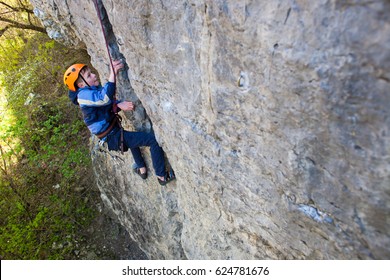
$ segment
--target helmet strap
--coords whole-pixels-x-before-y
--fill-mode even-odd
[[[86,81],[82,75],[81,72],[79,75],[84,82],[89,88],[90,86]]]

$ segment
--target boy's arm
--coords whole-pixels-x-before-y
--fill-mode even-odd
[[[94,107],[105,106],[111,104],[113,97],[115,93],[115,78],[119,71],[124,67],[123,63],[119,60],[112,61],[112,66],[110,69],[110,74],[108,82],[104,86],[99,89],[86,89],[80,91],[78,101],[81,106],[96,106]],[[131,102],[124,102],[126,103],[121,102],[119,108],[125,111],[132,110],[133,106]]]
[[[101,103],[101,106],[111,103],[111,102],[106,99],[107,96],[111,101],[113,97],[115,93],[115,89],[116,85],[115,84],[116,80],[116,76],[120,70],[124,67],[123,63],[119,60],[115,60],[113,61],[112,62],[112,67],[110,67],[110,73],[108,81],[103,87],[101,91],[97,93],[97,97],[94,98],[101,100],[105,100],[106,102]]]
[[[116,76],[120,70],[124,67],[123,63],[119,60],[116,60],[112,62],[112,66],[110,70],[109,82],[113,83],[117,82],[115,80]],[[118,108],[124,111],[130,111],[134,110],[135,107],[133,103],[128,101],[123,101],[117,103]]]
[[[113,83],[106,83],[106,85],[97,89],[86,88],[82,88],[78,93],[78,102],[81,107],[87,106],[94,107],[106,106],[112,103],[111,99],[115,91],[115,84]]]

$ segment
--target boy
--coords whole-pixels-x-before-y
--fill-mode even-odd
[[[115,92],[115,78],[117,74],[124,66],[120,61],[113,61],[108,81],[103,87],[96,76],[89,67],[83,64],[74,64],[67,69],[64,75],[64,83],[69,87],[69,97],[73,103],[80,106],[83,115],[84,121],[91,133],[96,135],[102,141],[107,142],[109,150],[119,151],[123,145],[123,151],[131,150],[134,159],[137,166],[135,170],[138,175],[143,179],[147,179],[147,169],[139,147],[144,146],[149,146],[154,170],[160,185],[164,185],[175,179],[174,171],[167,172],[165,168],[164,152],[157,142],[152,133],[123,131],[123,135],[121,135],[121,128],[117,118],[113,110],[113,106],[117,106],[120,110],[127,111],[134,110],[134,103],[127,101],[117,102],[114,104],[113,99]]]

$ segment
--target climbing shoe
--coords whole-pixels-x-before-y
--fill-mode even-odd
[[[143,180],[147,179],[147,170],[145,173],[141,173],[140,168],[136,167],[138,168],[135,168],[133,169],[135,173],[139,175]]]
[[[169,170],[171,171],[166,172],[164,176],[164,180],[159,180],[161,179],[157,178],[160,185],[163,186],[176,179],[175,175],[173,170]]]

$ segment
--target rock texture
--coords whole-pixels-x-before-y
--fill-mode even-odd
[[[137,111],[126,116],[126,126],[142,130],[153,129],[178,177],[176,183],[161,188],[152,177],[144,182],[131,172],[132,156],[92,149],[96,176],[103,200],[116,214],[131,236],[151,259],[390,259],[390,36],[390,1],[332,0],[306,1],[212,0],[155,0],[141,1],[97,0],[105,15],[104,22],[113,58],[123,58],[129,68],[119,76],[119,97],[137,102]],[[69,0],[31,0],[53,37],[74,47],[86,47],[104,83],[109,67],[106,49],[93,1]]]

